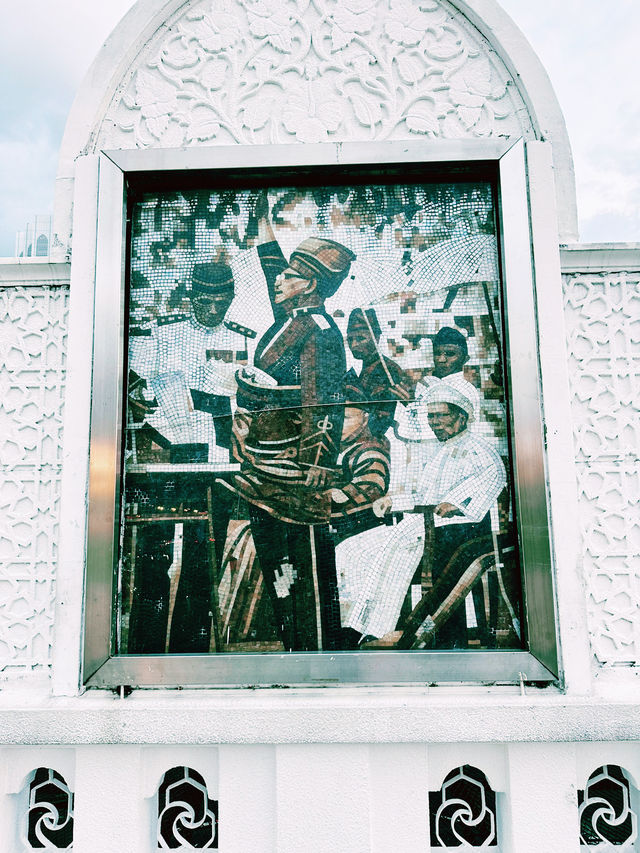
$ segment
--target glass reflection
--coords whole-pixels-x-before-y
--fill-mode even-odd
[[[128,385],[119,620],[120,653],[179,653],[521,647],[519,568],[511,498],[502,355],[502,311],[491,185],[457,183],[149,194],[134,206],[129,294]]]

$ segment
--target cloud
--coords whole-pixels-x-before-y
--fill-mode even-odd
[[[14,252],[15,236],[17,231],[24,230],[27,222],[33,222],[35,214],[50,213],[53,182],[52,177],[55,173],[57,160],[57,150],[48,139],[41,136],[34,136],[31,140],[23,139],[16,141],[0,141],[0,185],[2,189],[3,202],[0,206],[0,256],[12,256]]]
[[[14,70],[13,80],[36,79],[42,81],[41,73],[45,70],[53,75],[58,82],[72,88],[76,87],[103,43],[121,18],[133,4],[132,0],[59,0],[53,3],[48,0],[23,0],[20,4],[11,4],[11,12],[3,12],[3,26],[0,32],[0,53],[2,65]]]
[[[624,224],[624,240],[640,240],[640,222],[628,213],[640,186],[640,160],[637,156],[640,118],[633,68],[640,22],[639,0],[617,0],[613,3],[591,0],[498,0],[527,36],[550,76],[566,120],[575,160],[579,210],[586,236],[610,240],[614,228]],[[14,235],[34,214],[51,212],[57,156],[66,117],[84,74],[106,38],[134,2],[131,0],[23,0],[19,4],[6,2],[0,32],[0,72],[4,82],[0,110],[0,184],[3,188],[0,219],[0,255],[13,253]]]
[[[640,172],[635,161],[626,168],[625,163],[614,160],[605,165],[605,158],[596,156],[579,164],[580,181],[577,188],[578,205],[581,239],[587,242],[638,241],[640,234],[640,208],[637,201],[640,196]]]
[[[3,82],[0,104],[0,182],[3,202],[0,206],[0,256],[13,255],[15,234],[37,215],[51,212],[58,153],[67,116],[80,83],[102,44],[121,18],[133,4],[133,0],[56,0],[23,0],[3,10],[0,32],[0,75]]]
[[[523,31],[542,62],[550,78],[564,115],[574,158],[581,239],[592,241],[640,241],[640,218],[636,212],[640,175],[640,159],[637,155],[640,141],[640,114],[631,59],[637,52],[637,34],[640,30],[640,4],[635,0],[618,0],[614,3],[603,3],[598,0],[535,0],[500,0],[501,4]]]

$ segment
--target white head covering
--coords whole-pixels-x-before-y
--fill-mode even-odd
[[[443,403],[455,405],[466,413],[468,417],[468,423],[471,423],[474,419],[473,403],[462,393],[444,381],[440,381],[430,386],[426,394],[422,397],[421,402],[427,406],[432,403]]]

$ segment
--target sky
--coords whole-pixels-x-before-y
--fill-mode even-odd
[[[580,237],[583,242],[640,241],[640,99],[638,95],[638,46],[640,34],[640,0],[500,0],[502,6],[525,34],[547,70],[564,113],[572,146],[576,173]],[[16,231],[23,230],[36,214],[51,214],[58,152],[67,115],[84,75],[105,39],[133,3],[129,0],[26,0],[0,0],[3,24],[0,33],[0,152],[0,257],[13,256]]]

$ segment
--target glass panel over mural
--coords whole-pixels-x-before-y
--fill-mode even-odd
[[[128,308],[128,368],[117,639],[119,653],[205,653],[352,650],[522,648],[520,574],[511,492],[501,305],[493,190],[489,183],[447,183],[155,192],[133,203]]]

